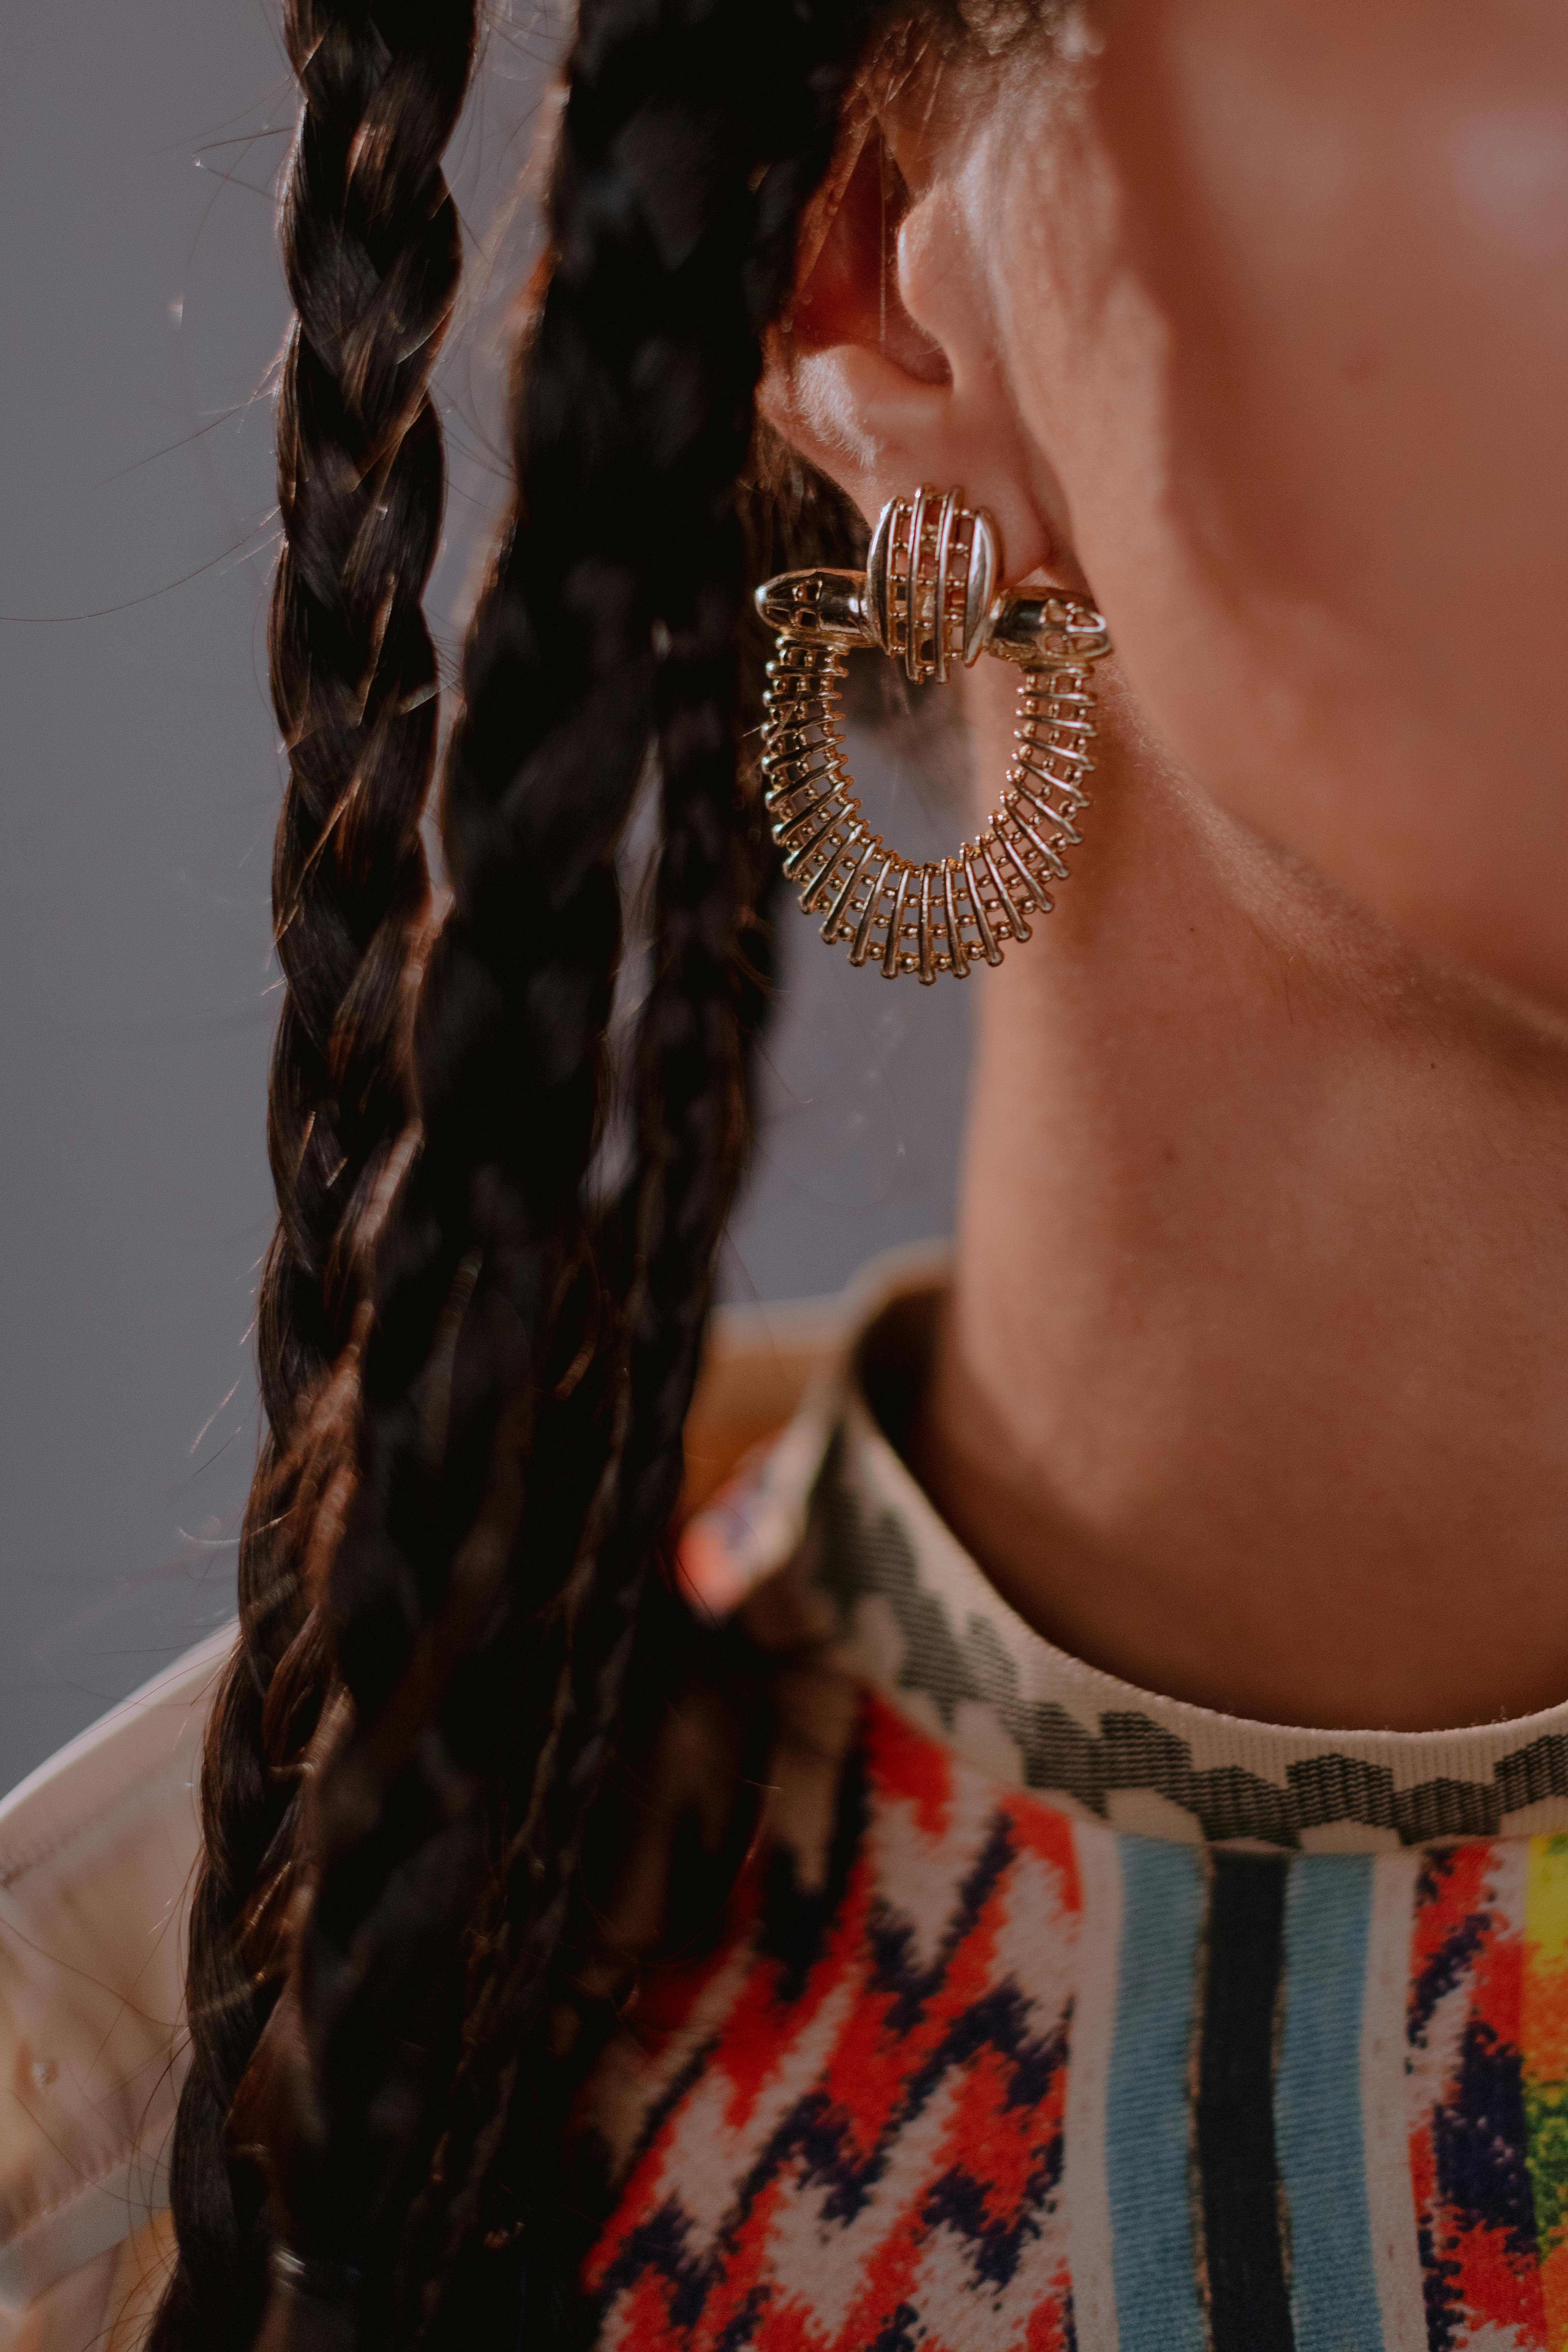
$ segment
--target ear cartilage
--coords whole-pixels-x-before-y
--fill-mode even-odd
[[[820,570],[779,575],[756,591],[757,610],[777,635],[764,699],[763,772],[770,825],[805,911],[823,914],[823,939],[848,942],[852,963],[878,962],[888,979],[913,971],[927,985],[942,971],[966,978],[973,960],[1000,964],[1005,941],[1030,938],[1029,914],[1051,911],[1050,883],[1068,877],[1062,847],[1081,843],[1074,819],[1089,804],[1081,782],[1096,765],[1088,748],[1096,736],[1092,666],[1112,651],[1103,618],[1089,604],[1062,592],[994,593],[1002,562],[997,530],[990,515],[923,485],[911,499],[893,499],[881,510],[864,572]],[[900,663],[912,683],[946,682],[955,661],[972,666],[983,651],[1019,667],[1017,745],[999,802],[978,836],[949,858],[915,865],[887,846],[867,823],[844,755],[840,695],[850,650],[876,647]]]

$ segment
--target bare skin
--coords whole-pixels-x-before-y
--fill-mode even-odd
[[[1568,1690],[1568,18],[1553,0],[1499,0],[1483,27],[1464,0],[1369,9],[1347,0],[1104,0],[1068,30],[1067,64],[1033,46],[914,77],[882,116],[910,201],[885,257],[879,194],[863,169],[805,255],[801,289],[766,386],[770,413],[868,512],[920,480],[959,484],[1000,520],[1009,574],[1090,585],[1116,637],[1102,772],[1074,874],[1043,934],[985,975],[955,1280],[917,1444],[917,1467],[942,1511],[1006,1595],[1052,1639],[1141,1685],[1277,1722],[1426,1728],[1530,1711]],[[1011,680],[985,663],[965,685],[979,796],[996,781],[1011,734]]]

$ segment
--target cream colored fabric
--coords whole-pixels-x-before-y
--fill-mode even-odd
[[[117,2252],[164,2206],[166,2147],[184,2062],[180,2020],[186,1902],[199,1842],[195,1786],[209,1694],[233,1636],[226,1628],[63,1750],[0,1805],[0,2348],[69,2352],[100,2342],[131,2284]]]
[[[184,2059],[182,2002],[186,1907],[199,1845],[196,1787],[207,1707],[235,1632],[226,1626],[54,1757],[0,1803],[0,2352],[133,2352],[145,2332],[168,2257],[165,2163]],[[726,1472],[759,1431],[785,1422],[815,1371],[836,1356],[843,1308],[811,1305],[721,1314],[693,1416],[689,1444],[705,1481]]]
[[[166,2210],[66,2274],[18,2313],[0,2309],[0,2352],[134,2352],[144,2342],[174,2254],[171,2219]]]

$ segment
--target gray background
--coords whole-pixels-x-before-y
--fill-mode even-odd
[[[258,0],[73,0],[73,5],[7,11],[0,107],[5,371],[0,394],[0,653],[5,726],[0,898],[0,1790],[230,1612],[236,1530],[257,1433],[248,1335],[254,1271],[270,1224],[262,1112],[273,994],[266,887],[279,772],[265,685],[262,615],[274,540],[269,374],[287,316],[274,251],[274,187],[293,114],[274,15]],[[886,986],[826,952],[791,908],[787,996],[770,1052],[770,1116],[758,1172],[726,1254],[731,1297],[794,1297],[834,1289],[873,1251],[947,1227],[965,1054],[963,991]],[[521,0],[492,13],[479,89],[453,159],[471,247],[463,326],[444,373],[454,478],[447,543],[431,601],[437,630],[451,645],[499,497],[496,405],[507,310],[532,250],[526,174],[558,26]],[[910,847],[945,812],[891,751],[879,796]]]

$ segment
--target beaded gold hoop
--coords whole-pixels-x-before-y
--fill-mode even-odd
[[[1089,803],[1081,781],[1094,768],[1092,665],[1111,651],[1102,616],[1067,593],[993,594],[1002,561],[995,526],[984,510],[964,508],[960,492],[921,488],[912,500],[895,499],[882,509],[864,572],[822,570],[780,575],[755,592],[758,610],[778,635],[766,692],[762,765],[771,828],[805,912],[823,912],[822,937],[848,942],[852,964],[878,961],[886,978],[914,971],[928,985],[943,971],[965,978],[975,956],[1000,964],[1004,941],[1030,938],[1029,914],[1051,910],[1050,883],[1068,877],[1062,848],[1081,842],[1074,819]],[[889,849],[868,824],[844,757],[839,698],[850,650],[874,646],[901,661],[913,682],[945,681],[955,659],[970,667],[984,651],[1020,667],[1016,750],[999,803],[976,838],[950,857],[916,865]]]

